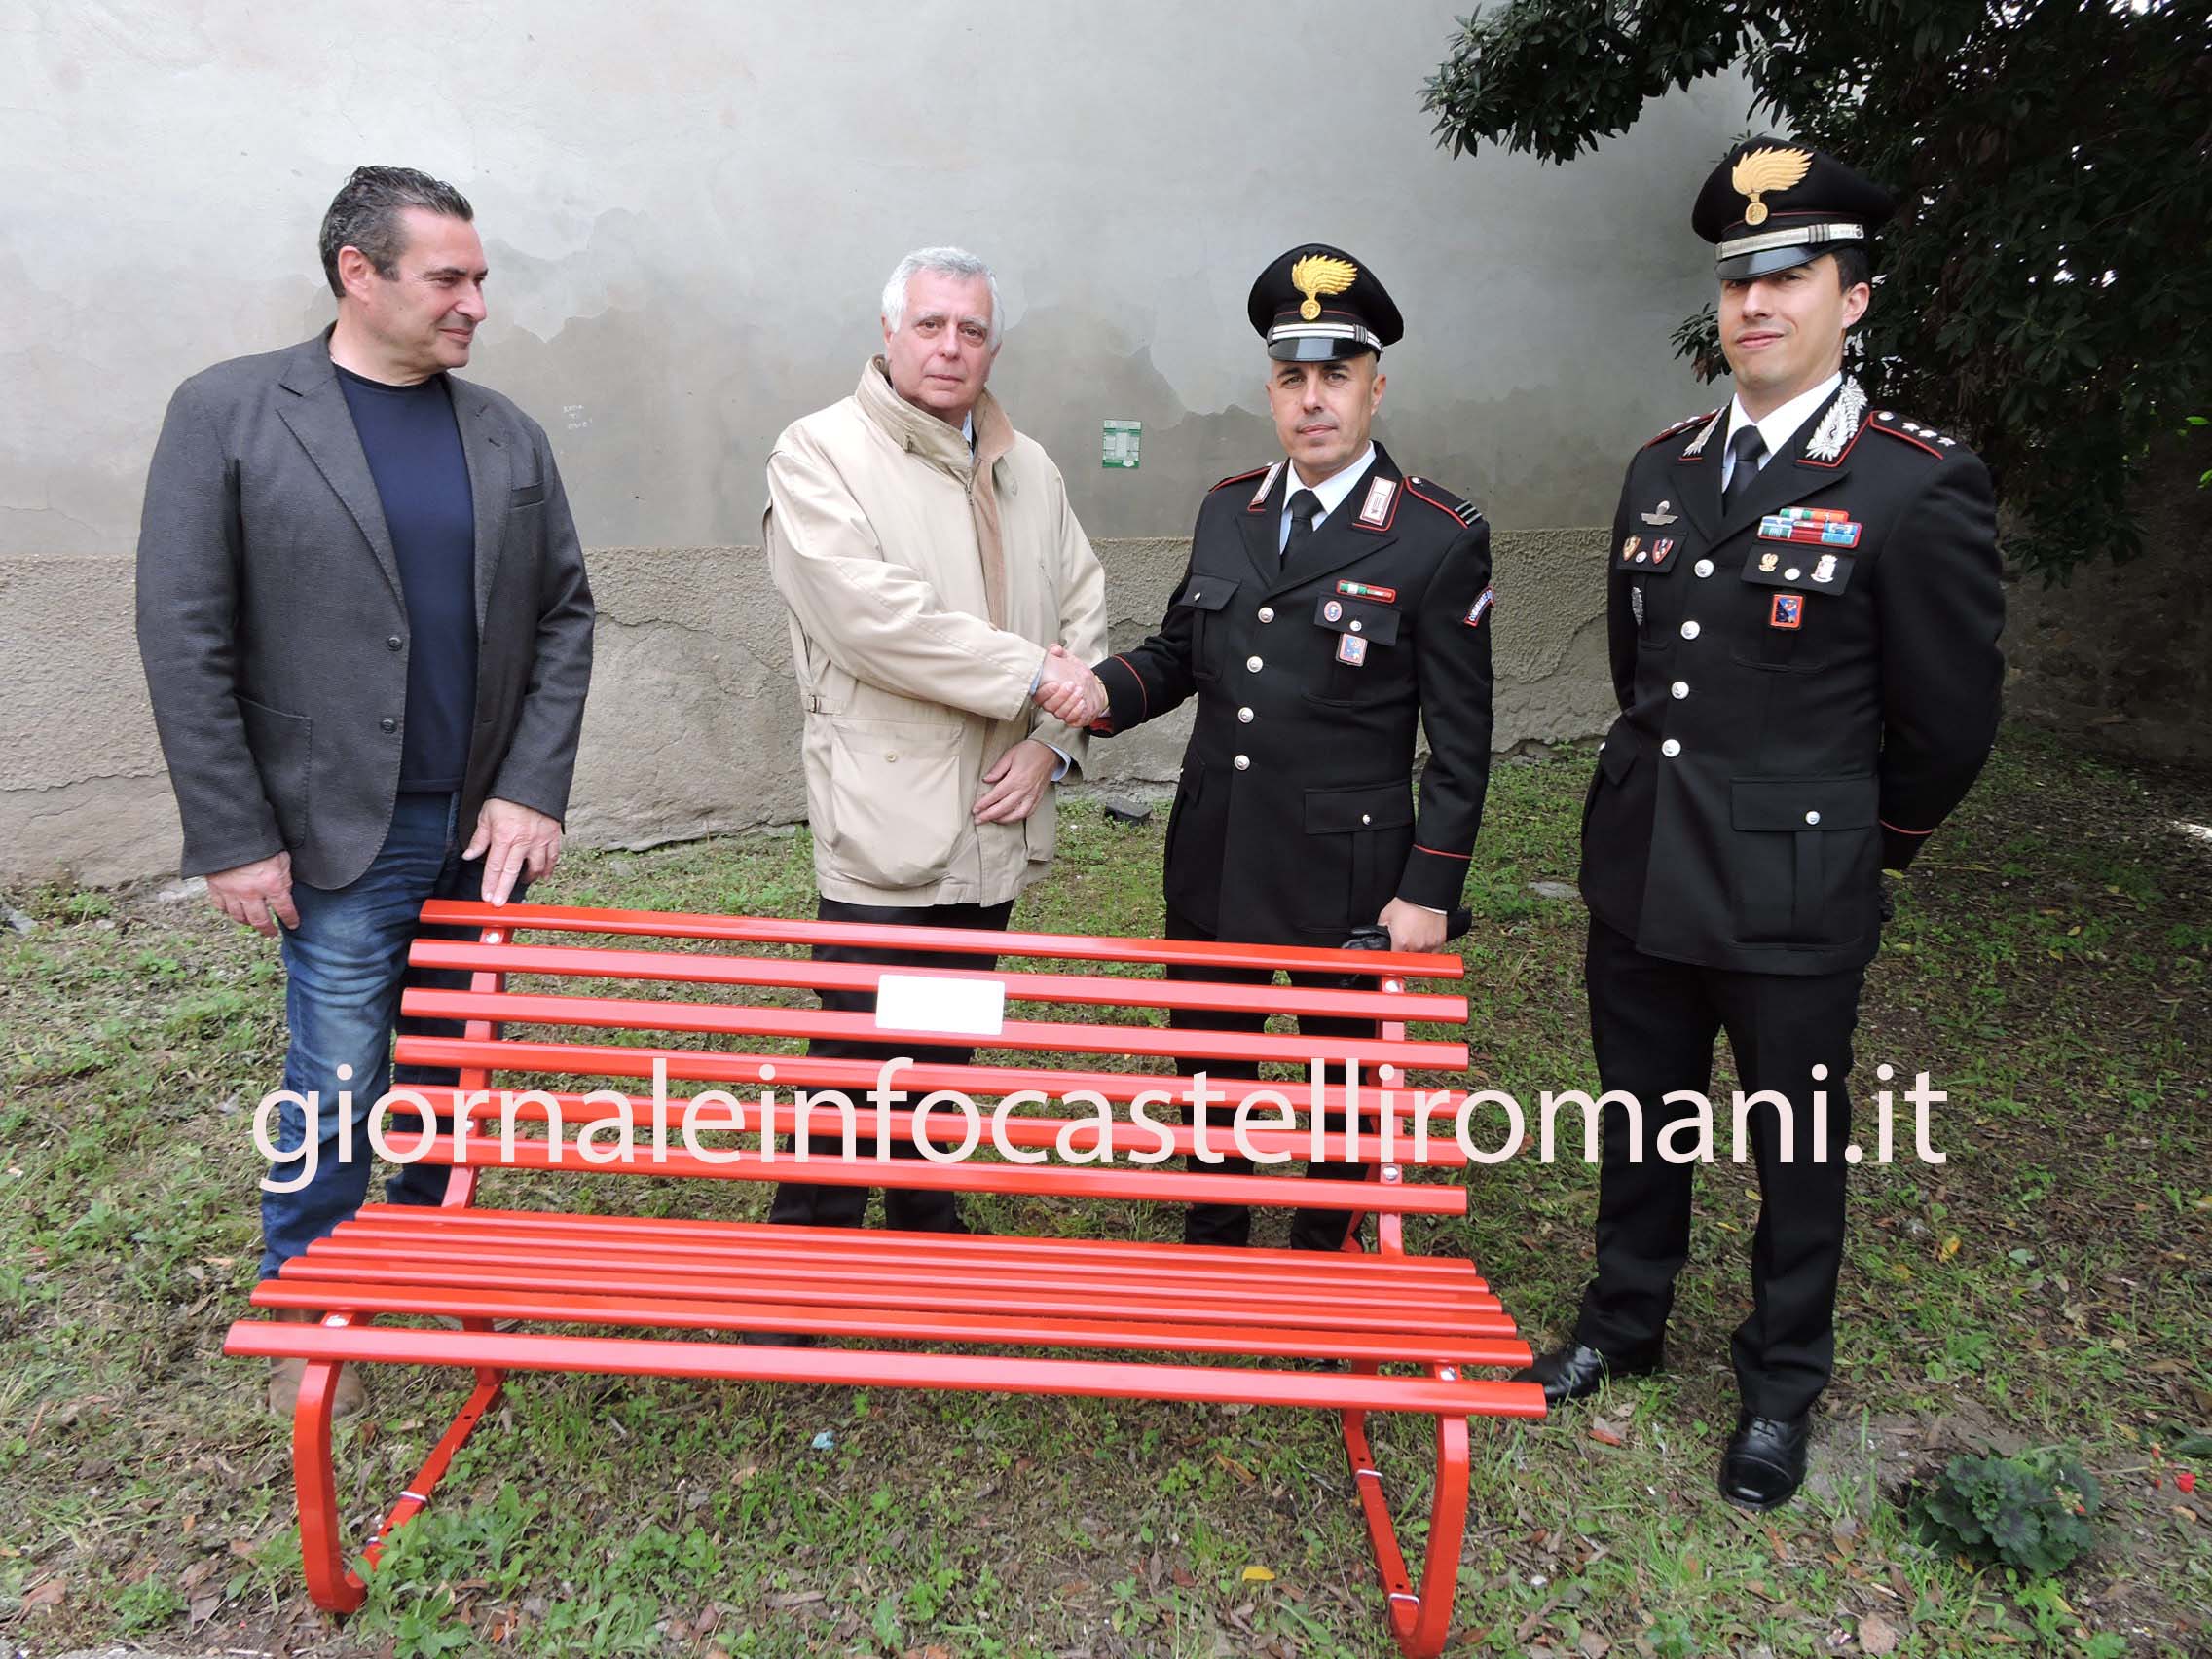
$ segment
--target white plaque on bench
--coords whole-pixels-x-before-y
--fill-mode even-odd
[[[1003,1030],[1006,994],[1004,980],[983,977],[966,978],[886,972],[880,977],[875,1022],[879,1029],[974,1037],[997,1037]]]

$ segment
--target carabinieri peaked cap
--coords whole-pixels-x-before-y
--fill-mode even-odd
[[[1374,275],[1345,251],[1327,244],[1308,243],[1285,252],[1263,271],[1249,292],[1247,310],[1252,326],[1266,340],[1269,356],[1283,361],[1323,362],[1344,359],[1370,350],[1378,353],[1403,337],[1403,322],[1398,309]]]
[[[1707,178],[1690,215],[1693,228],[1702,239],[1716,244],[1716,274],[1723,279],[1743,279],[1789,269],[1846,245],[1864,245],[1896,210],[1891,194],[1825,152],[1764,135],[1749,139],[1726,155]]]

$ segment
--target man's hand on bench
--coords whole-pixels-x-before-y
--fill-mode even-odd
[[[533,882],[543,878],[557,864],[562,840],[561,821],[520,804],[495,797],[485,800],[473,834],[463,853],[463,859],[485,858],[481,888],[483,899],[494,905],[505,904],[518,877],[526,873]]]
[[[296,929],[300,920],[291,896],[291,867],[288,850],[229,869],[208,874],[205,882],[210,900],[224,915],[270,938],[277,937],[277,924]]]

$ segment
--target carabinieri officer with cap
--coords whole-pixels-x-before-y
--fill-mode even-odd
[[[1870,304],[1867,242],[1893,209],[1887,193],[1824,153],[1765,136],[1739,145],[1705,181],[1691,222],[1717,249],[1719,340],[1735,380],[1731,404],[1661,432],[1630,463],[1609,544],[1609,658],[1621,715],[1602,748],[1585,816],[1581,888],[1591,911],[1585,973],[1603,1088],[1634,1096],[1641,1111],[1641,1161],[1631,1161],[1631,1123],[1621,1105],[1604,1107],[1595,1269],[1571,1341],[1530,1372],[1555,1403],[1658,1368],[1676,1275],[1689,1247],[1692,1164],[1660,1158],[1668,1124],[1695,1115],[1694,1103],[1665,1105],[1672,1090],[1709,1090],[1715,1035],[1726,1031],[1746,1095],[1772,1090],[1791,1108],[1788,1138],[1770,1102],[1749,1116],[1763,1201],[1751,1251],[1752,1309],[1731,1342],[1742,1410],[1718,1471],[1723,1495],[1751,1510],[1786,1502],[1804,1478],[1810,1411],[1831,1374],[1850,1123],[1846,1085],[1863,970],[1879,944],[1883,866],[1901,870],[1968,792],[1992,747],[2000,711],[2002,605],[1990,475],[1961,440],[1870,400],[1843,366],[1845,337]],[[1714,1109],[1715,1139],[1731,1129],[1726,1104]],[[1825,1137],[1814,1108],[1818,1091],[1827,1096]]]
[[[1358,928],[1382,925],[1398,950],[1437,950],[1464,884],[1487,788],[1492,729],[1491,564],[1488,527],[1475,507],[1426,477],[1407,476],[1369,432],[1386,387],[1379,355],[1403,334],[1399,310],[1367,265],[1335,246],[1308,242],[1285,253],[1263,272],[1248,295],[1249,320],[1268,345],[1267,396],[1285,458],[1216,484],[1199,508],[1189,566],[1156,635],[1094,667],[1108,714],[1096,729],[1120,733],[1198,699],[1170,821],[1164,873],[1166,937],[1339,946]],[[1185,1233],[1193,1243],[1243,1244],[1249,1229],[1247,1207],[1197,1205]],[[1336,1250],[1346,1241],[1344,1212],[1300,1210],[1291,1228],[1294,1247]],[[1176,1011],[1177,1026],[1258,1030],[1259,1018]],[[1417,810],[1411,782],[1418,721],[1430,744]],[[1305,1032],[1373,1034],[1373,1023],[1307,1019]],[[1209,969],[1181,977],[1267,979],[1272,975]],[[1360,1168],[1320,1164],[1309,1175],[1357,1176]],[[1250,1167],[1225,1156],[1222,1173]]]

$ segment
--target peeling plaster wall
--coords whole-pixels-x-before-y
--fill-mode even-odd
[[[1324,236],[1373,263],[1408,315],[1378,433],[1402,461],[1480,502],[1501,535],[1501,740],[1596,730],[1604,706],[1589,533],[1530,527],[1605,524],[1632,445],[1703,401],[1666,340],[1709,293],[1705,249],[1685,224],[1693,183],[1745,120],[1742,85],[1726,79],[1655,103],[1631,133],[1564,170],[1494,151],[1456,161],[1435,148],[1417,92],[1448,46],[1460,0],[1394,0],[1360,13],[1354,48],[1330,4],[1038,6],[1008,0],[864,0],[832,8],[495,0],[468,9],[391,0],[349,37],[341,11],[155,0],[0,0],[0,647],[10,665],[0,741],[0,876],[114,879],[169,868],[177,839],[130,641],[129,562],[148,455],[173,386],[209,362],[307,338],[332,314],[313,247],[318,218],[350,166],[402,161],[453,179],[473,199],[495,276],[471,374],[520,400],[552,434],[603,599],[600,659],[571,828],[587,842],[632,842],[792,817],[799,796],[781,619],[756,554],[763,460],[784,424],[845,393],[871,350],[882,276],[907,247],[954,240],[999,268],[1009,327],[993,388],[1060,462],[1086,528],[1111,551],[1117,641],[1155,621],[1204,486],[1277,454],[1260,391],[1264,361],[1242,313],[1251,275],[1294,240]],[[1166,728],[1113,747],[1110,773],[1155,779],[1171,773],[1180,734]],[[1101,420],[1142,421],[1142,465],[1109,472],[1097,461]]]
[[[582,845],[638,846],[803,818],[798,719],[784,615],[757,545],[682,548],[606,548],[587,555],[599,608],[593,678],[568,830]],[[174,872],[180,845],[176,818],[136,659],[131,564],[121,556],[0,557],[0,649],[19,671],[0,681],[0,885],[58,879],[100,884]],[[1502,532],[1497,543],[1498,608],[1498,746],[1599,731],[1604,724],[1603,530]],[[1139,642],[1156,624],[1189,556],[1187,539],[1101,540],[1114,645]],[[1174,780],[1191,720],[1187,711],[1093,747],[1088,777],[1108,787],[1158,786]]]

